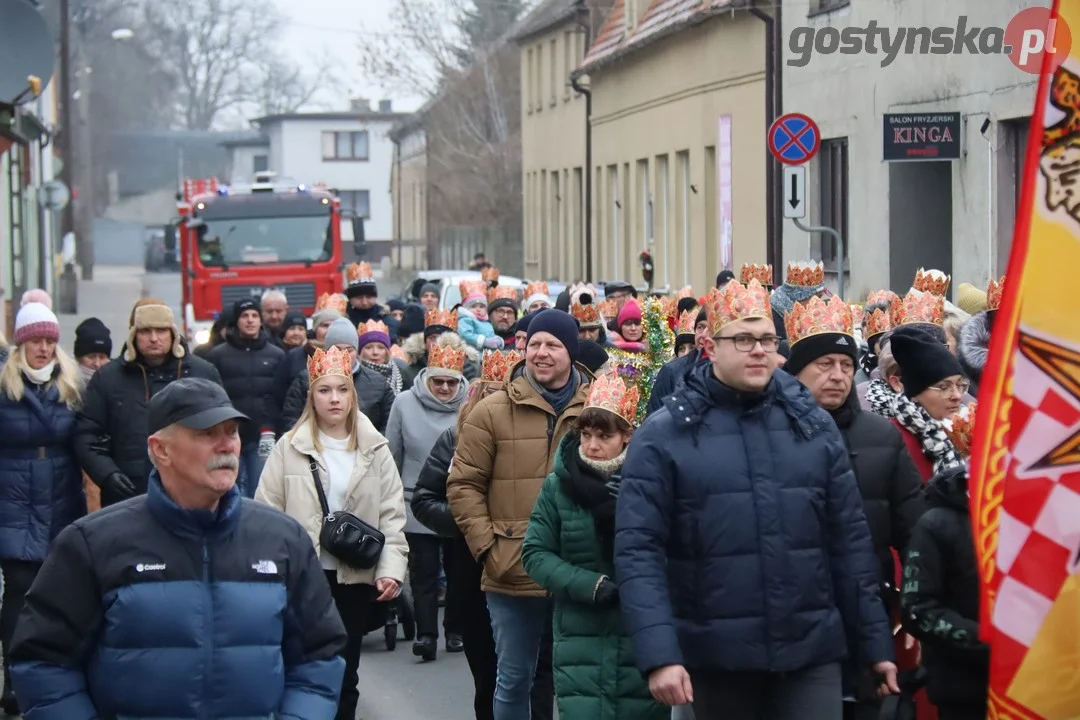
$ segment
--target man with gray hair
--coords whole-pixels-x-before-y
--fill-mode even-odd
[[[280,289],[272,288],[265,291],[262,295],[260,301],[262,324],[267,331],[272,342],[279,347],[283,347],[282,338],[285,329],[284,324],[289,307],[286,294]]]
[[[241,442],[239,427],[248,418],[234,408],[222,386],[202,378],[178,379],[153,396],[149,404],[147,450],[154,466],[147,493],[94,513],[67,527],[59,536],[27,596],[10,653],[16,697],[27,716],[44,720],[87,720],[100,717],[232,717],[332,720],[335,716],[345,666],[339,654],[348,640],[313,545],[299,522],[261,503],[242,498],[236,487]]]

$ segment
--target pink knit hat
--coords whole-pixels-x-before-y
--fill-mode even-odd
[[[31,302],[21,307],[16,316],[15,329],[15,341],[18,346],[32,339],[50,339],[54,341],[59,341],[60,329],[57,317],[47,306],[41,303]]]

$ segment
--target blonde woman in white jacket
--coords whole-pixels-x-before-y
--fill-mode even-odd
[[[353,363],[349,354],[335,347],[326,352],[319,348],[307,362],[311,381],[304,412],[292,430],[278,440],[260,477],[255,499],[285,512],[303,524],[319,554],[339,613],[349,636],[343,653],[346,667],[337,715],[338,720],[354,720],[358,699],[357,670],[371,602],[388,602],[398,596],[407,569],[408,547],[404,531],[406,516],[402,484],[386,439],[359,410],[352,375]],[[382,531],[386,540],[375,569],[365,570],[349,567],[320,548],[319,538],[324,516],[310,463],[314,459],[330,512],[348,512]]]

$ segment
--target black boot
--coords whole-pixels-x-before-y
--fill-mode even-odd
[[[445,648],[448,653],[458,653],[463,652],[464,648],[463,640],[461,635],[456,633],[447,633],[445,641]]]
[[[421,658],[424,662],[435,661],[437,654],[437,639],[432,636],[420,636],[413,644],[413,654]]]

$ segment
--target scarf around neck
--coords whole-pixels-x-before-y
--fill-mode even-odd
[[[562,388],[555,390],[550,390],[538,384],[523,365],[520,371],[524,374],[530,384],[551,406],[557,415],[561,415],[573,398],[581,382],[579,372],[576,368],[572,367],[569,381]]]
[[[932,464],[935,475],[952,468],[964,466],[965,462],[958,453],[939,422],[933,419],[923,407],[905,395],[893,392],[884,379],[871,380],[867,388],[866,398],[875,413],[895,421],[918,439],[925,456]]]
[[[615,512],[620,478],[617,474],[625,459],[625,449],[619,456],[608,461],[596,461],[585,459],[581,452],[580,436],[577,432],[569,433],[564,443],[562,460],[566,475],[560,475],[560,484],[563,491],[571,501],[589,513],[593,518],[603,557],[607,560],[613,559],[613,545],[615,529]]]
[[[387,380],[391,387],[395,397],[402,391],[403,381],[398,364],[391,358],[387,364],[380,364],[365,360],[360,361],[362,367],[365,367],[378,373]]]

